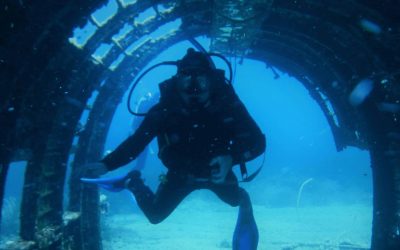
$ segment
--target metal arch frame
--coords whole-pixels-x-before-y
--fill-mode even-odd
[[[376,201],[379,206],[380,202],[385,205],[385,202],[393,202],[387,198],[378,196],[383,192],[381,191],[385,191],[385,186],[391,184],[393,177],[386,172],[384,173],[380,172],[376,172],[377,175],[374,177],[380,180],[380,181],[376,183],[374,183],[374,186],[377,186],[377,184],[382,184],[382,187],[377,187],[383,189],[376,190],[376,196],[377,194]],[[383,171],[391,167],[391,163],[386,160],[382,154],[381,148],[377,147],[374,148],[374,153],[376,153],[374,160],[374,165],[375,163],[378,167],[374,166],[374,171]],[[375,109],[374,110],[373,103],[367,103],[369,106],[364,109],[360,109],[360,113],[368,113],[369,110],[372,110],[370,114],[368,115],[376,115],[374,114],[380,115],[379,111]],[[376,220],[377,225],[376,227],[374,223],[374,229],[383,229],[385,229],[380,231],[385,231],[387,227],[386,225],[386,227],[382,224],[382,220],[378,217],[373,219]],[[26,64],[21,66],[26,67],[21,71],[18,72],[24,72],[28,73],[31,72],[26,69],[28,66],[30,62],[26,62]],[[25,79],[25,78],[18,76],[16,76],[13,80],[14,82],[18,80]],[[379,130],[374,130],[370,133],[378,133],[383,132],[385,131]],[[374,243],[373,241],[373,248],[374,246],[377,250],[379,246],[379,243]],[[371,121],[371,117],[364,119],[368,122]],[[387,189],[389,195],[393,191],[389,189],[388,191]],[[116,77],[113,73],[113,78],[117,79],[117,75]],[[378,145],[385,148],[386,145]],[[385,207],[379,207],[379,209],[385,209]],[[383,138],[377,138],[382,140],[385,142],[387,141],[382,139]],[[396,222],[396,218],[393,218],[394,223]],[[379,233],[378,230],[377,230],[373,232],[375,233]],[[38,81],[31,83],[33,84],[38,83]],[[383,212],[378,210],[374,212]],[[385,235],[380,235],[384,237],[383,238],[387,236]],[[45,41],[47,41],[47,42],[51,41],[50,39]],[[146,53],[147,57],[150,54]],[[388,217],[392,216],[389,213]],[[38,58],[33,56],[32,56],[32,58]],[[375,138],[370,139],[374,141]],[[81,13],[85,11],[82,11],[78,13]],[[41,37],[44,39],[47,37]],[[394,61],[388,61],[389,63]],[[93,83],[97,85],[99,83]],[[381,158],[385,159],[383,160],[379,159]],[[374,202],[374,208],[376,204]],[[55,26],[57,26],[58,27],[56,22]],[[378,135],[372,135],[375,136],[380,136]],[[388,221],[391,226],[390,221]],[[371,108],[372,109],[367,109],[367,108]],[[384,211],[385,213],[388,211]],[[71,16],[73,16],[72,13]],[[21,79],[18,78],[20,77]],[[58,114],[61,115],[63,114]],[[384,177],[386,178],[381,178]]]

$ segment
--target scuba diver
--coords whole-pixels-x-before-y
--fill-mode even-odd
[[[258,242],[258,231],[254,220],[250,199],[246,191],[239,186],[239,182],[232,170],[233,165],[243,164],[259,156],[265,151],[266,143],[265,137],[234,91],[232,86],[226,83],[223,71],[212,67],[208,55],[190,48],[182,59],[177,62],[177,74],[160,84],[160,100],[149,111],[135,133],[128,138],[113,151],[97,163],[88,164],[87,168],[94,175],[100,175],[123,166],[136,159],[153,138],[157,138],[159,149],[158,156],[168,170],[165,176],[161,181],[155,193],[145,185],[138,170],[133,170],[121,178],[97,179],[81,178],[83,182],[96,184],[107,189],[117,191],[124,189],[129,190],[135,197],[138,205],[150,222],[154,224],[159,223],[169,216],[183,199],[193,191],[200,189],[207,189],[212,191],[223,201],[231,206],[240,206],[240,210],[233,240],[233,249],[256,249]]]

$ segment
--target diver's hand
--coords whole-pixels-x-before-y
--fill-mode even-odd
[[[105,174],[109,171],[108,170],[105,164],[101,162],[96,162],[92,163],[89,163],[83,166],[84,176],[87,177],[97,177],[101,175]]]
[[[211,181],[214,183],[219,184],[223,183],[225,180],[226,176],[231,169],[233,160],[231,156],[229,155],[221,155],[223,156],[218,156],[213,158],[210,162],[210,166],[216,165],[216,169],[212,171]]]

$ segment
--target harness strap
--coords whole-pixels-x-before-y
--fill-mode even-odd
[[[243,162],[241,163],[240,164],[240,169],[242,177],[242,179],[246,179],[248,176],[247,167],[246,169],[246,164],[247,163]]]
[[[245,162],[240,163],[240,169],[242,177],[242,181],[239,182],[249,182],[253,180],[260,172],[262,169],[264,165],[265,157],[265,151],[264,154],[263,161],[261,165],[255,172],[250,175],[248,175],[246,164]]]

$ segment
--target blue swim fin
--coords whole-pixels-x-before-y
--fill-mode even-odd
[[[115,192],[119,192],[126,188],[125,185],[126,181],[131,177],[132,172],[130,172],[122,176],[109,177],[103,178],[81,178],[80,180],[85,183],[94,184],[98,185],[100,187],[109,191]]]
[[[258,229],[254,218],[253,213],[251,202],[249,196],[246,191],[241,192],[241,202],[239,212],[235,229],[232,242],[232,250],[256,250],[258,245],[259,235]]]

